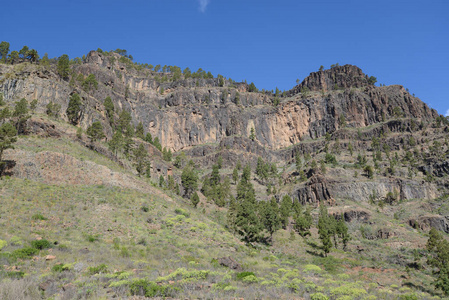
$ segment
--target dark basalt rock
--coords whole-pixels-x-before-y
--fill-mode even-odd
[[[290,95],[296,94],[300,92],[306,87],[309,91],[329,91],[338,89],[353,88],[358,88],[373,85],[368,82],[368,76],[364,74],[360,68],[352,65],[344,65],[342,66],[337,66],[330,69],[316,72],[312,72],[309,76],[305,78],[303,82],[289,91]]]
[[[227,267],[233,270],[240,271],[242,271],[242,266],[231,257],[221,257],[223,258],[218,258],[217,260],[220,265]]]
[[[304,187],[302,187],[295,191],[293,197],[298,199],[299,202],[304,205],[305,204],[317,203],[323,201],[332,202],[332,196],[327,186],[328,182],[324,176],[318,174],[312,176],[310,180],[306,183]]]
[[[162,146],[175,151],[205,144],[220,144],[225,138],[235,136],[248,137],[251,129],[255,128],[256,142],[271,150],[277,150],[291,146],[308,139],[315,139],[340,129],[339,118],[344,115],[347,127],[365,127],[389,118],[398,107],[405,117],[417,119],[417,123],[433,120],[438,114],[417,98],[413,97],[401,86],[376,87],[369,84],[368,78],[358,67],[349,65],[335,67],[328,70],[311,73],[301,84],[287,93],[287,97],[281,97],[279,106],[273,107],[274,94],[268,93],[248,92],[248,85],[225,80],[221,84],[219,79],[188,78],[176,81],[161,81],[162,76],[173,77],[171,73],[159,73],[143,68],[131,67],[120,60],[120,56],[115,53],[107,54],[91,51],[82,64],[72,66],[75,74],[81,73],[85,76],[93,74],[98,82],[98,88],[87,91],[76,85],[71,85],[51,70],[38,70],[33,66],[27,66],[12,77],[4,76],[12,71],[13,66],[0,65],[0,90],[4,95],[6,101],[11,103],[16,99],[24,98],[28,100],[39,99],[36,112],[45,113],[47,104],[51,102],[62,105],[60,119],[67,120],[66,111],[70,95],[75,92],[80,93],[84,106],[84,113],[79,125],[85,129],[94,121],[101,121],[108,139],[112,137],[113,130],[106,117],[103,102],[106,97],[110,96],[117,110],[126,110],[130,112],[134,124],[143,123],[145,131],[160,139]],[[297,94],[302,87],[306,87],[313,92],[306,96]],[[239,92],[239,101],[235,100]]]
[[[420,229],[426,231],[430,230],[432,227],[440,231],[447,233],[449,233],[449,217],[445,216],[435,215],[427,215],[418,217],[414,218],[411,218],[408,222],[408,224],[412,227],[416,229]]]

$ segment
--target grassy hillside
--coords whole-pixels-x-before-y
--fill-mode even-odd
[[[426,267],[422,249],[427,239],[426,234],[407,225],[408,213],[426,206],[438,206],[438,201],[411,200],[392,207],[380,208],[374,204],[337,200],[336,206],[329,211],[350,207],[370,212],[370,222],[355,220],[348,224],[352,238],[346,251],[334,248],[328,257],[322,256],[316,228],[312,228],[312,236],[304,239],[289,229],[276,231],[272,246],[260,244],[247,246],[225,228],[226,210],[203,200],[197,209],[171,191],[158,189],[147,179],[141,179],[116,163],[70,139],[33,136],[19,138],[16,150],[8,150],[8,158],[16,156],[19,163],[25,163],[28,155],[41,154],[40,174],[29,179],[4,176],[0,181],[0,246],[0,299],[94,299],[125,298],[131,295],[139,295],[184,298],[222,298],[335,299],[422,299],[439,298],[431,286],[430,270]],[[47,180],[57,175],[48,176],[52,171],[56,153],[85,164],[70,166],[67,171],[59,170],[59,180]],[[99,184],[86,178],[102,168],[124,175],[114,184]],[[236,269],[220,265],[219,258],[230,257],[240,266]],[[389,239],[374,239],[380,229],[393,234]],[[82,168],[71,172],[84,180],[74,182],[67,174],[74,166]],[[49,157],[52,163],[46,167],[45,157]],[[316,217],[318,212],[316,208],[312,213]],[[135,182],[129,184],[129,177]],[[106,175],[100,172],[99,178]]]
[[[0,299],[136,299],[150,297],[185,299],[310,299],[314,300],[379,299],[439,299],[444,294],[435,288],[433,270],[427,263],[429,253],[426,249],[430,227],[440,230],[446,241],[449,230],[448,182],[449,166],[449,119],[438,115],[400,86],[382,87],[354,85],[350,78],[328,90],[318,85],[315,90],[302,89],[283,94],[251,91],[248,85],[203,74],[187,75],[154,71],[113,53],[90,52],[86,61],[71,61],[69,78],[58,73],[56,60],[47,65],[24,63],[0,66],[0,148],[0,210]],[[335,234],[331,238],[332,247],[327,254],[317,228],[322,207],[327,207],[326,222],[347,226],[350,239],[346,248]],[[310,235],[300,237],[298,227],[305,210],[311,223]],[[200,198],[198,208],[191,204],[189,186]],[[340,77],[340,67],[325,71],[329,79]],[[13,149],[5,149],[8,140],[12,141]],[[281,229],[281,211],[286,212]]]

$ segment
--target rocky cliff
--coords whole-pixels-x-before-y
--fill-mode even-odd
[[[383,198],[389,193],[398,192],[398,200],[435,198],[441,195],[435,184],[409,178],[405,165],[397,170],[388,171],[390,158],[379,165],[375,181],[355,176],[354,171],[345,168],[355,165],[355,158],[343,155],[338,158],[341,163],[327,174],[316,173],[311,166],[311,161],[305,162],[304,171],[310,173],[304,182],[298,182],[298,172],[288,169],[297,154],[311,154],[314,160],[322,162],[329,149],[333,153],[348,152],[350,147],[359,153],[374,153],[372,139],[382,137],[382,144],[393,152],[412,147],[410,140],[421,149],[421,155],[429,149],[427,133],[437,140],[443,139],[445,133],[425,132],[428,125],[439,115],[419,99],[411,95],[400,85],[376,87],[371,79],[356,66],[346,65],[311,73],[304,81],[283,95],[276,95],[270,92],[255,92],[245,83],[238,83],[223,78],[177,75],[172,72],[156,72],[113,53],[102,53],[91,51],[84,60],[72,63],[70,77],[63,80],[58,74],[55,65],[45,66],[27,63],[11,65],[0,64],[0,91],[9,105],[21,98],[29,100],[38,99],[36,112],[45,113],[47,104],[53,102],[61,105],[60,118],[67,120],[66,111],[70,96],[77,92],[82,98],[84,113],[79,125],[85,129],[96,120],[102,122],[107,138],[111,138],[113,130],[107,118],[103,101],[110,96],[115,106],[115,120],[122,109],[130,112],[134,125],[142,122],[145,132],[160,139],[162,146],[176,152],[181,150],[200,167],[208,170],[220,156],[228,168],[234,167],[238,161],[251,164],[254,171],[258,156],[283,168],[280,181],[289,187],[276,196],[288,194],[302,203],[315,203],[321,200],[331,202],[338,198],[367,202],[372,192]],[[445,186],[444,178],[448,172],[447,162],[436,156],[428,156],[425,161],[412,163],[414,170],[423,176],[429,174],[443,179],[438,185]],[[159,159],[152,162],[154,176],[166,175],[170,166],[161,164]],[[92,73],[98,83],[97,88],[87,88],[81,83]],[[162,157],[156,148],[148,145],[152,157]],[[111,158],[115,156],[105,148],[101,148],[101,154]],[[254,139],[249,138],[254,127]],[[173,175],[179,183],[179,173]],[[46,128],[47,134],[54,129]],[[273,180],[270,184],[281,185]],[[45,123],[38,121],[37,127]],[[425,134],[417,134],[421,129]]]
[[[356,66],[347,65],[313,73],[279,100],[279,105],[273,106],[275,96],[270,93],[248,92],[248,85],[227,80],[182,77],[174,81],[170,81],[174,74],[156,72],[124,62],[116,53],[105,54],[91,51],[83,62],[72,66],[73,76],[94,74],[99,84],[97,89],[85,91],[76,80],[65,81],[51,68],[27,64],[0,66],[0,91],[4,93],[5,99],[12,102],[23,97],[28,100],[39,99],[37,111],[44,112],[47,104],[52,102],[61,104],[62,118],[66,118],[65,113],[70,95],[75,92],[82,96],[85,112],[80,124],[85,128],[95,120],[101,120],[109,137],[112,133],[104,113],[103,101],[107,96],[111,97],[117,109],[131,111],[134,123],[142,122],[146,131],[159,138],[163,146],[175,151],[207,143],[220,143],[225,137],[236,136],[248,137],[254,127],[256,140],[265,147],[275,150],[287,147],[308,139],[316,139],[345,125],[349,127],[365,127],[389,118],[399,111],[406,117],[426,122],[436,117],[437,113],[418,99],[412,96],[401,86],[376,87],[369,83],[368,77]],[[309,92],[301,92],[305,86]]]

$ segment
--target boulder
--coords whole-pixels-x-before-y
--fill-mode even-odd
[[[223,258],[218,258],[217,260],[220,265],[227,267],[233,270],[239,271],[243,270],[242,269],[241,265],[237,262],[231,257],[221,257]]]

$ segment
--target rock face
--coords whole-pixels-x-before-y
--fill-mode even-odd
[[[349,208],[343,207],[345,208],[339,209],[333,208],[329,209],[329,214],[334,216],[335,218],[340,219],[342,214],[345,221],[346,222],[358,221],[364,223],[368,222],[371,216],[370,212],[364,209],[360,208]]]
[[[356,201],[368,201],[370,196],[374,194],[381,198],[386,196],[388,192],[390,192],[398,194],[398,200],[417,199],[432,199],[438,197],[439,193],[436,186],[431,184],[396,178],[389,179],[382,179],[371,181],[357,181],[345,182],[341,181],[331,185],[328,188],[331,193],[334,197],[349,199]]]
[[[449,233],[449,217],[447,216],[435,215],[423,215],[425,216],[420,216],[416,218],[411,218],[408,223],[414,228],[419,229],[426,231],[430,230],[432,227],[440,231],[447,233]]]
[[[443,177],[449,174],[449,157],[447,157],[446,160],[442,161],[438,160],[429,160],[426,165],[420,167],[420,170],[426,174],[432,174],[438,177]]]
[[[85,128],[97,120],[101,121],[108,137],[112,136],[112,130],[105,116],[103,102],[106,97],[111,97],[117,111],[125,109],[131,113],[135,126],[139,122],[143,123],[145,131],[160,139],[162,145],[175,151],[203,144],[218,144],[228,137],[248,137],[253,127],[255,131],[256,141],[268,149],[276,150],[290,146],[304,140],[317,138],[341,128],[339,121],[343,115],[348,127],[357,127],[368,126],[392,115],[394,109],[399,108],[406,117],[427,121],[437,116],[436,111],[430,109],[417,98],[413,97],[401,86],[376,87],[368,83],[368,78],[359,68],[349,65],[335,67],[329,70],[312,73],[299,85],[287,93],[289,97],[282,97],[279,106],[273,106],[274,94],[249,92],[246,84],[217,79],[191,78],[174,81],[162,81],[163,76],[171,78],[173,73],[159,73],[122,62],[119,55],[114,53],[106,54],[92,51],[87,56],[84,62],[73,67],[75,74],[94,75],[99,84],[97,89],[86,91],[78,84],[64,81],[50,69],[28,64],[0,66],[0,91],[10,103],[23,97],[28,100],[39,99],[37,112],[45,112],[47,103],[53,102],[61,105],[61,118],[67,119],[65,114],[70,96],[75,92],[81,95],[85,111],[80,125]],[[313,92],[307,95],[298,94],[304,86]]]
[[[397,201],[415,199],[433,199],[439,196],[440,193],[435,185],[428,183],[396,178],[385,179],[381,178],[374,180],[367,181],[362,179],[358,180],[341,179],[337,180],[330,180],[321,175],[313,175],[307,183],[298,186],[290,195],[302,204],[315,204],[321,201],[332,203],[334,199],[346,199],[358,202],[368,202],[371,196],[374,195],[376,199],[383,199],[389,193],[398,194]],[[350,216],[344,217],[350,219]]]
[[[320,175],[313,175],[310,180],[306,183],[304,187],[298,189],[294,194],[294,198],[297,198],[301,204],[305,204],[316,203],[320,201],[324,201],[331,202],[332,200],[331,192],[329,190],[327,181],[324,176]]]
[[[371,85],[372,86],[373,84],[369,82],[368,76],[364,74],[360,68],[350,65],[346,65],[342,66],[337,66],[330,69],[311,73],[303,82],[288,92],[291,94],[296,94],[301,92],[305,87],[310,91],[328,91],[349,88],[359,88]]]

